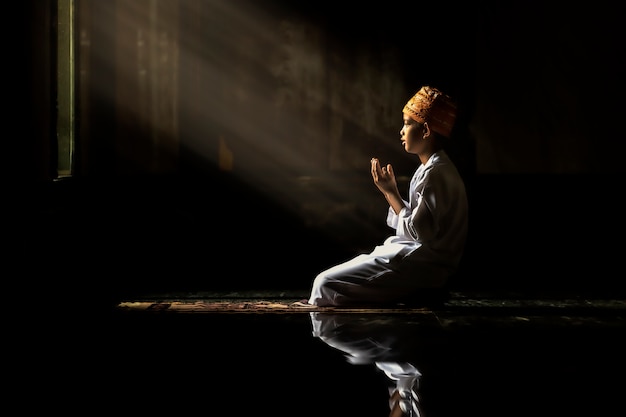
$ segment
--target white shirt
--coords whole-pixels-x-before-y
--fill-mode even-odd
[[[440,150],[432,155],[426,163],[419,166],[411,180],[409,190],[409,201],[404,201],[405,206],[397,215],[390,206],[387,218],[387,224],[396,230],[395,235],[388,238],[379,250],[387,246],[387,254],[394,252],[415,261],[425,261],[447,266],[456,267],[462,256],[467,235],[468,223],[468,206],[465,185],[455,166],[444,151]]]

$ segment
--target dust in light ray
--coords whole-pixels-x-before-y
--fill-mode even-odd
[[[287,9],[269,8],[251,1],[201,1],[181,0],[175,13],[156,1],[146,8],[144,2],[125,2],[117,6],[119,56],[133,57],[132,49],[146,47],[141,34],[135,29],[140,21],[156,17],[157,28],[175,27],[176,31],[161,30],[149,45],[153,54],[168,42],[176,42],[175,56],[156,54],[158,74],[143,73],[145,77],[170,77],[178,102],[173,104],[165,91],[152,91],[149,96],[161,107],[174,106],[181,119],[172,116],[175,123],[185,123],[177,129],[186,133],[181,142],[212,166],[231,173],[275,201],[287,207],[301,207],[300,202],[315,193],[315,204],[319,207],[361,203],[364,189],[337,180],[355,175],[359,181],[369,182],[369,161],[375,152],[384,159],[402,154],[398,133],[401,123],[400,111],[407,94],[398,70],[399,61],[392,47],[343,44],[323,26]],[[137,61],[117,58],[119,77],[137,77]],[[130,96],[117,109],[130,117],[141,116],[141,108]],[[153,114],[146,113],[149,123],[164,124]],[[140,81],[139,88],[150,88],[150,82]],[[179,23],[167,25],[168,19]]]

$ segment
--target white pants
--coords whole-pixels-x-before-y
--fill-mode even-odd
[[[421,289],[442,288],[445,284],[448,277],[451,273],[451,269],[416,261],[412,257],[411,248],[404,245],[391,243],[378,246],[371,253],[359,255],[343,263],[334,266],[318,274],[313,283],[308,303],[322,307],[327,306],[341,306],[387,304],[394,302],[401,302],[410,297]]]

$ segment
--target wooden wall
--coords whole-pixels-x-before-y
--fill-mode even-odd
[[[19,129],[9,161],[10,186],[20,192],[8,195],[19,215],[15,236],[28,260],[37,258],[43,274],[60,269],[68,272],[67,282],[84,284],[85,274],[104,287],[140,289],[150,287],[284,286],[307,287],[316,271],[357,251],[369,249],[388,232],[383,223],[386,206],[371,183],[368,170],[372,155],[393,163],[403,185],[416,164],[400,147],[401,107],[414,91],[427,82],[458,96],[462,108],[453,153],[471,189],[472,230],[466,265],[469,286],[542,289],[556,286],[580,291],[624,289],[611,271],[621,268],[619,237],[624,231],[622,194],[625,138],[620,124],[626,65],[620,15],[600,2],[589,8],[570,8],[555,15],[546,5],[466,3],[458,8],[391,1],[346,11],[329,2],[303,3],[242,0],[77,0],[77,157],[73,182],[54,182],[56,153],[54,59],[55,2],[21,2],[17,14],[26,22],[15,45],[17,93],[8,110]],[[283,257],[302,265],[295,278],[292,270],[278,268],[272,282],[253,281],[279,248]],[[228,282],[208,272],[198,276],[194,273],[218,262],[232,268]],[[238,257],[242,239],[253,239],[252,259]],[[131,271],[131,283],[117,273],[120,269]]]

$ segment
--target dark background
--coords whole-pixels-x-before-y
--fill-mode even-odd
[[[458,99],[461,111],[450,151],[466,180],[471,204],[470,235],[466,256],[453,286],[463,289],[612,296],[624,292],[622,266],[624,150],[626,138],[622,130],[625,65],[622,16],[617,7],[598,2],[580,7],[522,2],[465,2],[461,5],[389,1],[346,8],[334,2],[226,1],[77,1],[77,120],[76,151],[72,177],[58,178],[56,162],[56,2],[22,2],[17,8],[6,83],[15,98],[9,101],[5,186],[9,211],[5,223],[9,260],[17,262],[10,280],[32,289],[63,290],[115,298],[158,291],[244,289],[307,289],[318,271],[378,244],[389,232],[384,224],[386,205],[369,178],[369,159],[374,155],[393,163],[403,187],[417,163],[400,149],[401,107],[422,84],[436,85]]]

